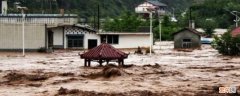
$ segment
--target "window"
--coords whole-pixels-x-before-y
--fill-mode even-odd
[[[105,42],[109,44],[118,44],[119,42],[119,36],[117,35],[102,35],[101,37],[101,41],[102,43]]]
[[[83,47],[83,38],[84,40],[83,36],[68,36],[68,47],[71,48],[79,48]]]
[[[182,48],[191,48],[192,47],[192,43],[191,39],[184,39],[182,40],[183,44],[182,42]]]
[[[191,39],[183,39],[183,42],[191,42]]]

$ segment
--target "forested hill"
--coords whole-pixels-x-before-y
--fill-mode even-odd
[[[134,8],[139,4],[146,0],[8,0],[10,8],[10,12],[16,12],[16,11],[13,5],[14,5],[14,2],[21,2],[23,6],[27,6],[29,9],[29,13],[57,13],[60,4],[59,4],[60,1],[64,3],[61,4],[65,9],[66,7],[66,13],[75,13],[80,15],[80,17],[90,17],[97,13],[98,4],[99,6],[102,17],[105,17],[110,16],[110,17],[118,15],[122,12],[127,11],[134,11]],[[185,10],[185,9],[191,5],[193,1],[200,1],[198,0],[161,0],[161,2],[166,3],[168,6],[169,4],[169,10],[171,10],[174,8],[177,12]]]

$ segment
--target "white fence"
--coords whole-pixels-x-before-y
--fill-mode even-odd
[[[77,16],[75,15],[66,15],[62,16],[54,14],[51,15],[47,14],[38,14],[40,15],[34,14],[36,15],[32,14],[31,15],[27,15],[25,19],[25,23],[28,24],[48,24],[52,25],[59,24],[70,24],[68,25],[76,24],[77,22]],[[22,23],[22,15],[12,14],[10,15],[0,15],[0,23],[5,24],[3,23],[18,24]]]

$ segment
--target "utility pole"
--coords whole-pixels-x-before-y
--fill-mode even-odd
[[[23,58],[25,55],[25,12],[23,11],[27,10],[27,7],[22,7],[18,5],[17,5],[17,9],[21,10],[22,18],[22,52]],[[18,4],[20,3],[16,3]]]
[[[159,15],[159,38],[161,43],[162,39],[161,37],[163,36],[161,36],[162,32],[162,22],[160,14]]]
[[[192,14],[191,16],[192,12],[192,8],[190,6],[189,11],[189,28],[192,28]]]
[[[100,29],[100,5],[98,3],[98,24],[97,27],[99,31]]]
[[[240,20],[239,15],[238,17],[238,13],[240,13],[240,12],[236,11],[231,11],[231,14],[235,16],[235,20],[234,20],[236,28],[237,26],[238,28],[238,23]]]
[[[153,13],[151,11],[149,17],[150,15],[150,57],[152,54],[152,42],[153,44],[152,35],[152,15]]]

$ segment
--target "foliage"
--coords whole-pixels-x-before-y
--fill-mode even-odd
[[[225,33],[222,37],[215,37],[214,44],[213,42],[213,47],[219,51],[219,53],[223,54],[224,55],[229,55],[233,56],[240,55],[240,50],[238,46],[237,48],[237,44],[240,44],[240,39],[239,35],[238,37],[232,37],[230,33],[231,32],[229,32]]]
[[[77,14],[81,17],[84,18],[93,17],[97,12],[98,5],[99,5],[101,13],[102,18],[107,17],[112,17],[120,15],[122,12],[127,11],[134,11],[134,9],[137,5],[141,3],[145,0],[8,0],[10,9],[10,13],[13,12],[18,12],[14,6],[14,2],[21,2],[22,6],[25,6],[29,8],[28,12],[31,13],[57,13],[59,12],[58,8],[63,6],[66,10],[67,13],[73,13]],[[162,2],[168,5],[169,7],[169,11],[173,11],[172,10],[171,8],[175,8],[175,11],[180,13],[190,6],[193,1],[200,1],[198,0],[159,0]],[[61,1],[64,3],[60,4],[59,4],[59,1]],[[56,2],[57,1],[58,1],[58,3]]]
[[[205,20],[201,20],[203,21],[200,23],[203,29],[207,35],[207,36],[211,37],[214,32],[214,30],[216,27],[217,26],[215,20],[209,19]]]
[[[191,6],[192,12],[192,16],[193,18],[196,22],[197,27],[204,27],[204,25],[199,23],[202,23],[202,20],[206,21],[205,20],[210,18],[216,21],[216,27],[221,28],[227,28],[236,23],[233,21],[235,18],[235,16],[234,16],[229,12],[234,11],[240,11],[240,0],[204,0],[204,2],[202,3],[198,3]],[[191,10],[188,10],[186,15],[185,18],[188,18],[189,12]],[[184,21],[182,22],[186,22],[188,21]],[[185,19],[187,20],[189,19]]]
[[[172,34],[178,30],[181,29],[181,28],[178,23],[174,22],[171,22],[169,18],[169,16],[164,16],[162,22],[162,26],[161,31],[162,29],[161,34],[161,39],[164,40],[172,40],[173,38]],[[156,38],[158,39],[160,35],[159,31],[160,29],[159,30],[159,26],[158,24],[160,23],[158,23],[154,25],[154,36],[155,40]]]
[[[110,18],[105,22],[104,26],[104,30],[107,31],[111,31],[126,32],[136,32],[140,26],[143,26],[147,24],[145,20],[144,22],[141,18],[142,17],[139,17],[135,14],[133,13],[127,12],[118,17],[111,19]]]

